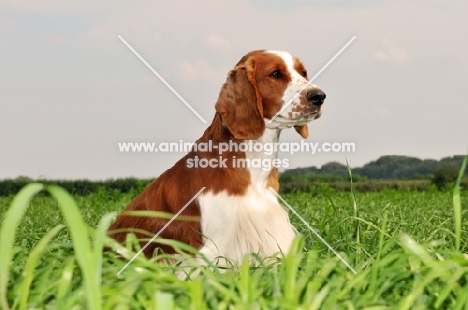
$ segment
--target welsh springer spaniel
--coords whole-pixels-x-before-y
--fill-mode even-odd
[[[211,260],[221,255],[239,264],[245,254],[256,253],[263,258],[288,251],[296,232],[289,220],[288,215],[269,188],[279,189],[278,168],[236,167],[234,159],[277,159],[277,151],[270,156],[262,152],[230,150],[220,155],[217,146],[224,142],[239,143],[249,140],[259,143],[276,143],[282,129],[294,127],[304,139],[308,136],[307,123],[320,117],[325,95],[317,86],[311,84],[302,90],[307,83],[307,71],[299,59],[284,51],[260,50],[246,54],[229,73],[226,82],[222,87],[215,107],[216,111],[213,121],[196,144],[212,142],[212,152],[203,152],[194,149],[149,185],[130,204],[109,229],[109,235],[122,244],[128,233],[134,232],[137,237],[148,240],[170,220],[153,217],[129,216],[125,211],[159,211],[175,214],[205,186],[205,190],[180,214],[184,216],[195,216],[198,221],[175,220],[159,235],[163,238],[181,241],[197,249]],[[197,157],[209,160],[215,158],[224,160],[224,164],[218,167],[190,168],[187,163]],[[174,253],[174,249],[164,244],[158,244],[157,239],[144,250],[146,257],[151,257],[156,248],[160,248],[166,253]],[[274,119],[276,114],[293,98],[292,102]]]

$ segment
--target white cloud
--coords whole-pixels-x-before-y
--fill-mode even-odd
[[[401,63],[405,62],[409,59],[409,55],[408,51],[395,42],[393,42],[385,38],[381,43],[381,48],[373,53],[373,58],[383,62]]]
[[[138,24],[130,24],[125,32],[130,36],[136,38],[134,37],[141,38],[145,38],[149,41],[156,42],[160,42],[162,39],[162,35],[155,27],[150,24],[146,23],[142,23]]]
[[[394,112],[385,107],[382,106],[378,107],[374,107],[366,109],[361,110],[360,114],[362,118],[368,119],[381,120],[388,120],[393,118]]]
[[[89,29],[76,36],[68,36],[60,35],[50,36],[49,38],[53,43],[66,44],[77,46],[82,46],[102,48],[113,48],[118,40],[117,36],[120,35],[140,52],[143,52],[149,54],[153,54],[157,51],[157,47],[163,39],[163,36],[157,28],[148,23],[134,23],[124,24],[116,20],[110,20],[100,25]]]
[[[216,72],[205,59],[198,59],[192,62],[186,59],[176,61],[175,67],[176,67],[174,71],[175,75],[179,76],[183,79],[187,80],[192,81],[203,79],[207,79],[213,76]]]
[[[230,50],[231,46],[231,43],[227,40],[226,39],[215,34],[209,34],[203,37],[203,39],[204,43],[211,49],[215,50],[216,51],[225,51]]]
[[[17,29],[17,25],[10,19],[4,19],[2,23],[3,25],[3,29],[7,31],[8,32],[12,32],[16,30]]]

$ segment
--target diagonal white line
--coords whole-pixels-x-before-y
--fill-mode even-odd
[[[118,37],[135,55],[153,72],[170,90],[199,118],[202,122],[206,124],[207,123],[189,104],[167,81],[157,72],[133,49],[119,34]]]
[[[280,111],[276,113],[274,117],[270,119],[267,123],[270,123],[281,113],[292,103],[292,101],[296,99],[300,94],[304,90],[326,69],[346,48],[355,40],[356,36],[353,36],[349,42],[339,50],[332,59],[325,64],[320,71],[317,72],[306,84],[300,91],[285,104]]]
[[[318,233],[313,227],[309,224],[281,197],[273,188],[269,187],[269,188],[286,206],[304,223],[309,229],[309,230],[313,232],[317,238],[325,244],[351,271],[355,274],[357,274],[357,273],[338,252],[331,247]]]
[[[183,206],[181,210],[180,210],[172,217],[170,221],[163,226],[151,239],[151,240],[147,242],[143,248],[135,254],[132,258],[116,275],[120,275],[136,258],[138,256],[145,250],[147,246],[153,242],[173,221],[194,201],[206,188],[207,187],[203,187],[194,197],[190,199],[190,200],[187,204]]]

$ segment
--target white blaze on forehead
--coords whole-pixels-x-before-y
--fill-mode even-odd
[[[305,79],[294,69],[294,57],[290,53],[285,51],[267,50],[266,53],[269,53],[274,54],[278,56],[283,60],[291,75],[293,82],[298,79],[301,80]]]
[[[286,65],[288,69],[291,73],[294,71],[294,64],[293,57],[290,53],[283,51],[268,50],[265,52],[269,53],[274,54],[278,56],[283,60]]]
[[[305,125],[309,120],[308,116],[303,117],[302,107],[299,111],[294,111],[295,107],[301,106],[301,102],[304,98],[304,93],[300,96],[296,96],[303,91],[307,86],[308,81],[301,73],[296,71],[294,67],[295,63],[295,57],[288,52],[271,50],[267,50],[266,53],[273,54],[281,58],[290,73],[291,79],[289,82],[282,95],[283,106],[287,105],[286,107],[281,109],[281,113],[274,120],[271,128],[287,128],[296,125]],[[312,88],[317,87],[311,83],[307,88]]]

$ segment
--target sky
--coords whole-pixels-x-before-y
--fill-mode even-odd
[[[153,178],[172,166],[184,153],[119,153],[118,142],[151,142],[194,141],[200,137],[207,126],[180,101],[132,52],[117,36],[122,36],[209,124],[214,116],[214,105],[227,73],[243,55],[252,50],[263,49],[285,50],[299,57],[313,77],[353,36],[357,38],[313,81],[327,93],[322,117],[309,125],[310,133],[308,142],[355,142],[355,152],[296,154],[279,153],[280,158],[289,158],[290,168],[316,166],[335,161],[357,167],[385,155],[402,155],[435,159],[468,152],[468,105],[465,99],[468,79],[468,2],[459,0],[447,2],[433,0],[399,1],[309,1],[303,0],[283,1],[251,0],[229,1],[100,1],[92,4],[86,1],[0,1],[0,179],[22,176],[46,179],[101,179],[127,177]],[[280,142],[300,142],[300,136],[293,130],[283,130]]]

